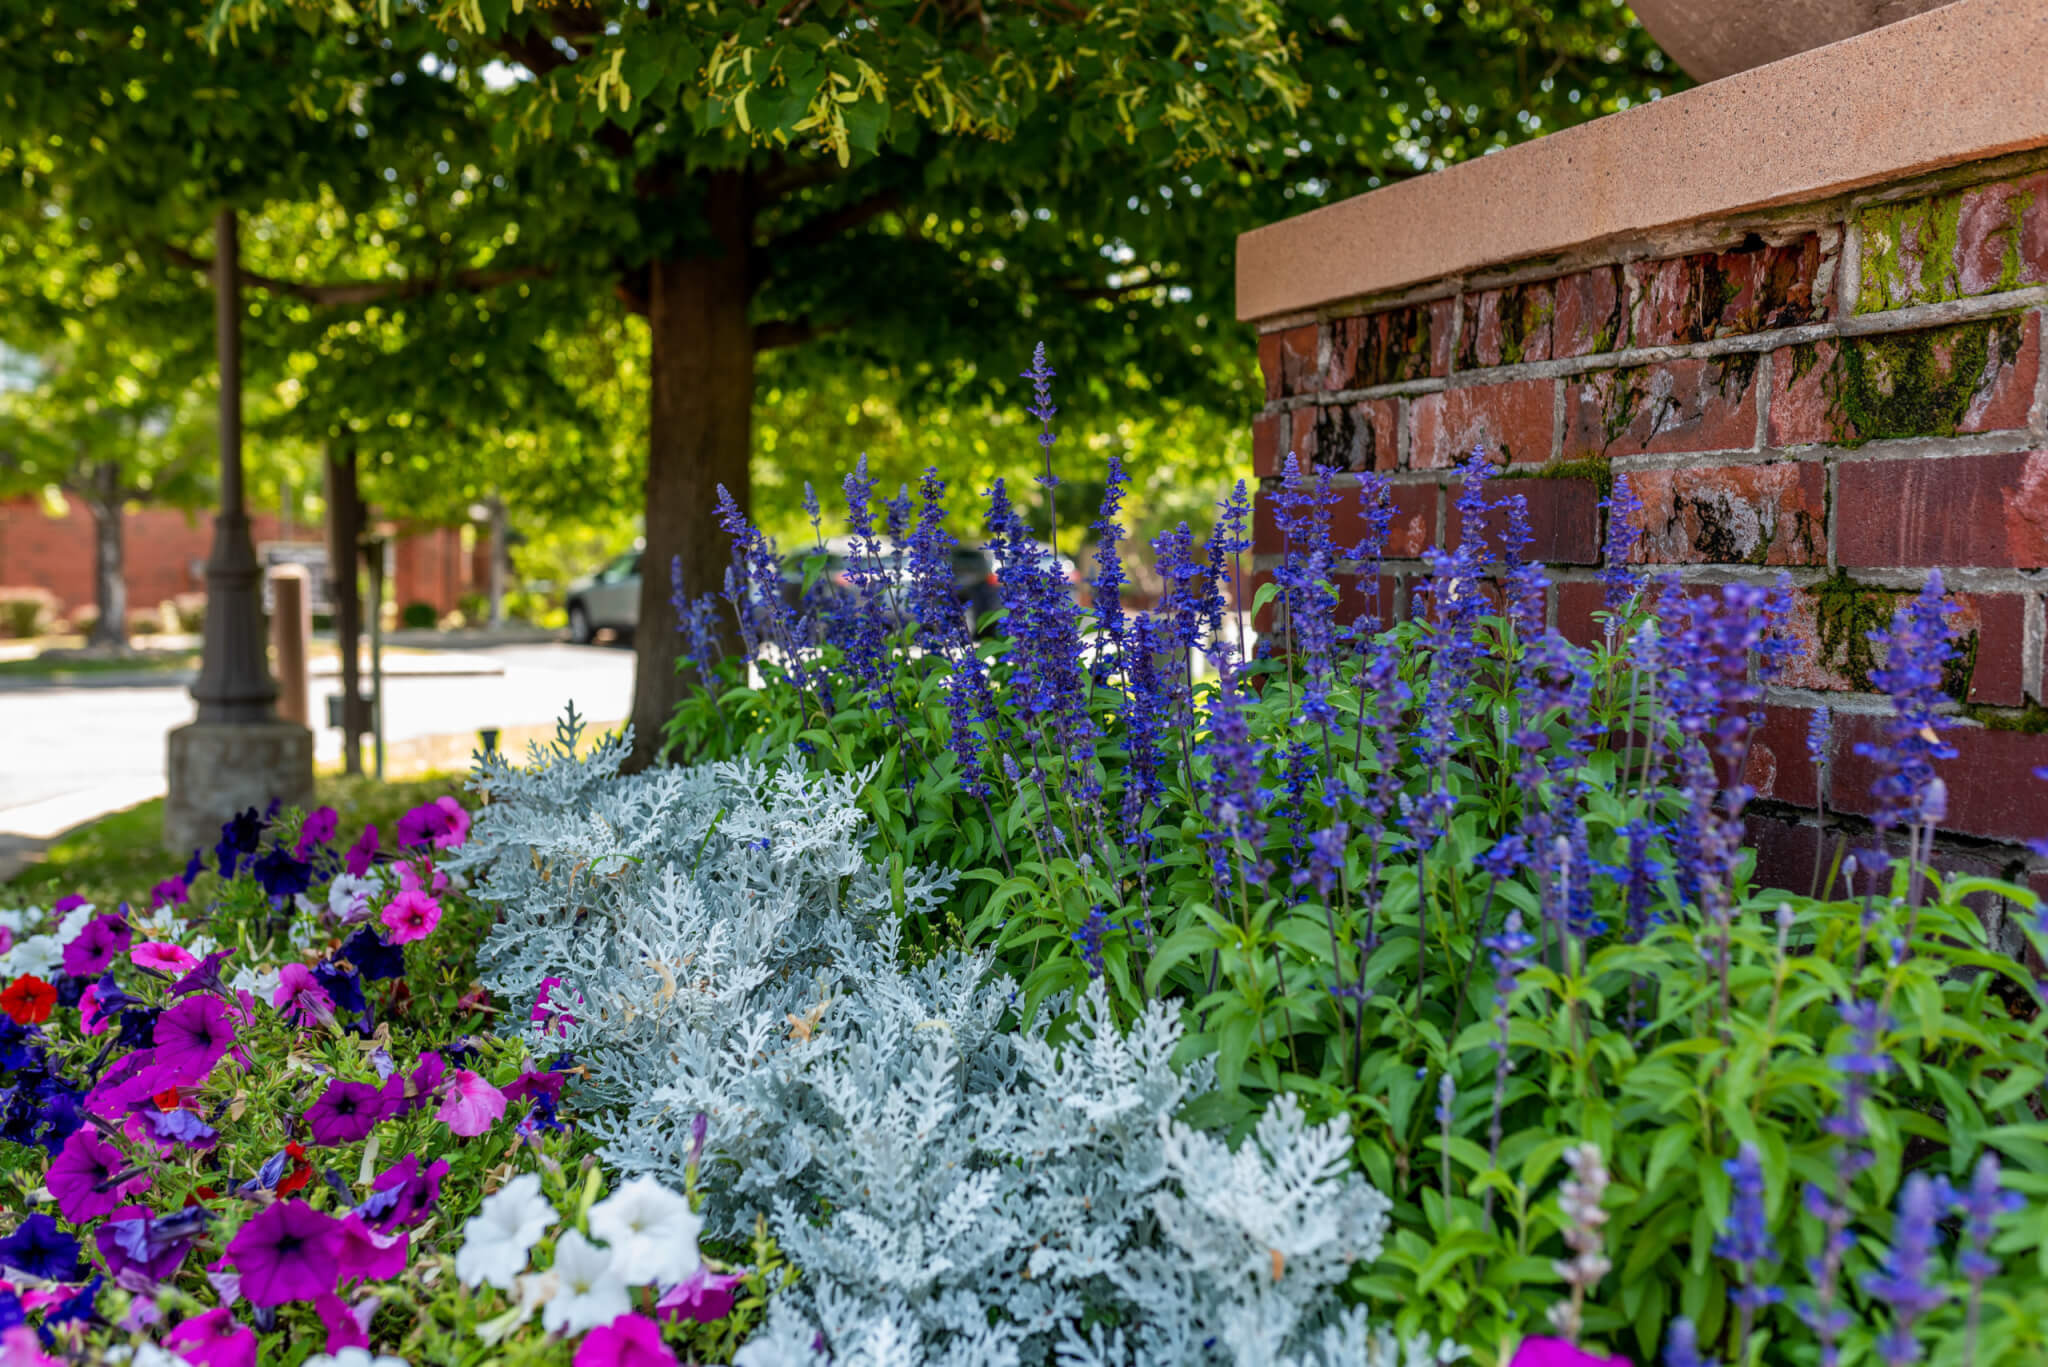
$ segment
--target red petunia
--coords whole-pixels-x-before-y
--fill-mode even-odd
[[[57,991],[53,985],[34,975],[22,975],[0,994],[0,1007],[18,1026],[38,1025],[48,1019],[56,1003]]]

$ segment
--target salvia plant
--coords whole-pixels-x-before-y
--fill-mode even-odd
[[[1266,494],[1282,553],[1254,564],[1245,488],[1228,494],[1206,539],[1181,525],[1151,547],[1164,595],[1148,612],[1124,609],[1120,469],[1094,528],[1099,608],[1084,611],[1009,488],[988,488],[982,542],[1000,569],[1000,618],[970,623],[951,594],[945,482],[929,471],[904,524],[903,583],[878,537],[857,540],[850,593],[810,575],[792,592],[780,549],[727,504],[735,564],[723,596],[677,606],[698,624],[694,691],[667,728],[671,751],[690,760],[789,759],[858,784],[877,866],[952,870],[959,885],[900,931],[912,961],[982,948],[1019,982],[1024,1020],[1098,990],[1117,1021],[1137,1022],[1166,1002],[1182,1024],[1178,1058],[1214,1061],[1216,1086],[1183,1102],[1183,1120],[1241,1130],[1286,1096],[1312,1119],[1349,1116],[1360,1168],[1393,1202],[1385,1256],[1352,1269],[1349,1294],[1497,1361],[1557,1304],[1569,1338],[1654,1356],[1678,1323],[1701,1355],[1742,1362],[2032,1361],[2045,1354],[2041,1221],[1984,1217],[1964,1250],[1960,1196],[1989,1157],[1993,1194],[2042,1211],[2048,1159],[2040,984],[1991,944],[1976,906],[2003,900],[2041,948],[2033,894],[1994,880],[1940,875],[1931,862],[1955,707],[1941,692],[1951,606],[1937,575],[1873,639],[1892,713],[1861,755],[1879,776],[1877,817],[1863,836],[1824,850],[1803,891],[1757,887],[1746,841],[1750,753],[1767,689],[1791,654],[1789,588],[1649,579],[1630,567],[1640,508],[1620,475],[1607,501],[1606,607],[1591,646],[1573,645],[1545,621],[1546,583],[1516,483],[1478,451],[1456,472],[1455,539],[1396,602],[1378,587],[1392,504],[1383,480],[1288,465]],[[1605,1265],[1580,1249],[1586,1201],[1557,1200],[1568,1154],[1602,1154]],[[855,531],[870,531],[861,472],[848,485]],[[1825,757],[1832,718],[1821,712],[1809,742]],[[1908,1274],[1934,1288],[1918,1299],[1894,1294]],[[1041,354],[1026,375],[1044,392],[1053,377]]]

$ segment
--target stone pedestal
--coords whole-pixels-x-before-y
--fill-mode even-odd
[[[234,723],[194,722],[169,732],[167,765],[168,793],[164,821],[165,849],[182,856],[197,848],[210,848],[218,839],[221,825],[238,812],[253,806],[261,811],[274,797],[287,806],[311,807],[313,796],[313,735],[305,726],[280,720]]]

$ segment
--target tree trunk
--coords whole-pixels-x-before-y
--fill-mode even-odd
[[[684,591],[691,597],[721,589],[729,557],[728,543],[716,520],[718,489],[723,484],[742,508],[750,507],[749,468],[755,356],[749,315],[748,260],[753,213],[747,180],[741,173],[713,173],[703,178],[709,227],[722,249],[716,254],[654,262],[649,275],[648,314],[652,342],[650,445],[645,491],[645,546],[636,641],[632,768],[644,767],[659,759],[662,728],[684,691],[677,669],[680,639],[671,598],[671,562],[680,561]]]
[[[97,618],[89,634],[87,645],[125,651],[128,645],[123,502],[119,466],[111,460],[97,463],[90,471],[91,492],[86,502],[93,518],[95,538],[94,582]]]
[[[345,437],[328,442],[325,450],[329,595],[333,608],[342,690],[343,753],[346,774],[362,774],[361,741],[365,728],[359,657],[362,627],[362,603],[359,580],[364,513],[358,485],[356,449],[352,439]]]

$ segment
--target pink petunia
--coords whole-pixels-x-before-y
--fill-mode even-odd
[[[443,1102],[436,1114],[457,1136],[474,1137],[487,1131],[506,1111],[506,1098],[500,1090],[472,1071],[458,1069],[451,1077]]]
[[[1533,1337],[1522,1340],[1509,1367],[1632,1367],[1626,1358],[1605,1356],[1587,1351],[1565,1340],[1547,1337]]]
[[[235,1322],[228,1306],[222,1306],[185,1320],[165,1335],[164,1346],[194,1367],[254,1367],[258,1351],[257,1337],[252,1330]]]
[[[0,1367],[62,1367],[61,1361],[44,1353],[35,1329],[23,1324],[0,1331]]]
[[[576,1024],[576,1018],[567,1011],[554,1005],[551,1000],[553,991],[562,985],[560,977],[546,977],[540,984],[535,1004],[530,1013],[530,1021],[542,1028],[543,1032],[566,1035],[568,1027]]]
[[[573,1359],[573,1367],[675,1367],[677,1359],[662,1341],[660,1327],[653,1321],[639,1314],[626,1314],[586,1334]]]
[[[89,1126],[80,1128],[68,1138],[47,1171],[45,1182],[65,1219],[77,1223],[107,1215],[128,1198],[148,1189],[152,1181],[147,1172],[136,1172],[121,1149],[105,1141]]]
[[[197,967],[200,961],[183,947],[166,942],[143,942],[130,947],[129,954],[132,962],[140,967],[169,975],[182,975]]]
[[[82,993],[79,1000],[80,1024],[82,1031],[88,1036],[96,1036],[105,1032],[109,1028],[110,1020],[101,1014],[99,1007],[98,984],[94,983]]]
[[[389,930],[391,944],[406,944],[423,939],[437,928],[441,915],[441,906],[430,894],[416,890],[404,890],[394,896],[381,914],[381,921]]]

